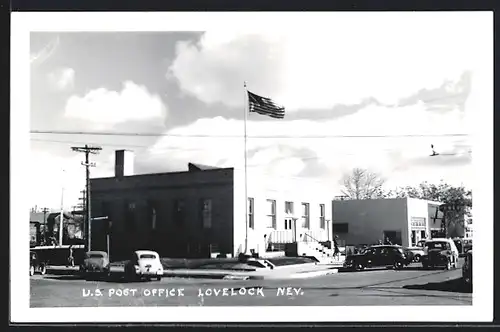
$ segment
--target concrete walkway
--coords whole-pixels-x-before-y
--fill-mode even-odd
[[[308,278],[332,274],[338,272],[338,267],[311,263],[301,264],[281,266],[271,269],[258,268],[253,271],[242,271],[215,269],[168,269],[164,270],[163,277],[204,278],[241,280],[256,279],[260,280],[265,279],[293,279]],[[79,271],[78,267],[54,266],[47,266],[47,273],[52,274],[75,274]],[[111,266],[111,272],[118,274],[124,273],[124,266]]]

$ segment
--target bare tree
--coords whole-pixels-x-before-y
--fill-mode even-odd
[[[378,174],[361,168],[354,168],[351,174],[346,174],[342,180],[343,187],[342,194],[346,196],[350,199],[364,199],[381,198],[386,196],[386,194],[382,187],[386,181]]]

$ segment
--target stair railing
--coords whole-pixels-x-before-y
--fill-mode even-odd
[[[320,243],[321,245],[320,241],[315,238],[309,234],[308,233],[304,233],[304,235],[310,238],[316,242]]]

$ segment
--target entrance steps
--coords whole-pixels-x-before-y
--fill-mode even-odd
[[[345,260],[345,256],[340,254],[334,255],[334,249],[329,248],[321,243],[316,241],[312,242],[303,242],[299,247],[298,252],[300,256],[305,256],[314,257],[318,261],[317,264],[322,265],[342,266]]]

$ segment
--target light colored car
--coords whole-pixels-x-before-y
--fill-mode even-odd
[[[424,269],[437,267],[440,266],[444,266],[446,269],[457,268],[459,256],[459,252],[453,240],[449,238],[435,238],[426,241],[424,249],[424,254],[421,258],[422,265]]]
[[[163,273],[163,266],[160,260],[158,253],[154,251],[144,250],[135,251],[129,262],[125,266],[125,275],[128,280],[139,280],[143,279],[150,280],[154,278],[161,280]]]
[[[412,252],[413,256],[413,261],[416,262],[420,262],[422,256],[426,255],[425,254],[424,248],[426,240],[422,239],[424,240],[417,241],[419,242],[415,246],[407,248]]]
[[[425,255],[424,249],[419,247],[409,247],[411,248],[407,248],[412,254],[413,258],[413,262],[420,262],[421,258],[421,257]]]
[[[110,275],[110,263],[109,258],[107,253],[103,251],[90,251],[85,254],[83,263],[80,266],[80,272],[85,279],[90,279],[94,277],[106,277]]]

